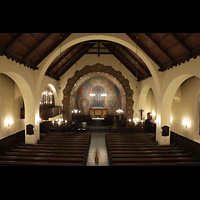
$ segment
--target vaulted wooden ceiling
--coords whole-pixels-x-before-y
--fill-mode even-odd
[[[5,55],[6,57],[16,61],[32,69],[37,69],[37,65],[50,53],[63,41],[72,33],[0,33],[0,55]]]
[[[159,67],[159,71],[164,71],[187,61],[200,55],[200,33],[126,33],[128,37],[136,43]],[[119,60],[139,81],[151,76],[149,69],[136,53],[121,45],[113,42],[96,40],[97,41],[90,41],[84,42],[74,45],[60,53],[50,65],[46,72],[47,75],[57,80],[74,64],[85,54],[97,54],[98,57],[102,54],[111,54]],[[38,70],[38,64],[47,56],[67,38],[72,34],[70,33],[0,33],[0,55],[4,55],[9,58],[26,66],[34,70]]]

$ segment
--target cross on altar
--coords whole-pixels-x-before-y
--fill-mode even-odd
[[[144,110],[142,109],[140,110],[138,111],[140,111],[141,119],[142,121],[142,114]]]

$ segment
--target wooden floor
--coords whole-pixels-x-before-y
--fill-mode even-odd
[[[85,166],[87,162],[88,151],[91,137],[90,133],[72,133],[60,132],[52,133],[48,133],[43,136],[38,144],[25,144],[23,143],[7,151],[0,155],[0,166]]]
[[[173,145],[158,145],[155,139],[155,134],[149,133],[140,133],[138,134],[106,134],[106,143],[108,151],[109,161],[111,166],[200,166],[200,160],[193,156],[188,152],[186,152],[183,148]]]

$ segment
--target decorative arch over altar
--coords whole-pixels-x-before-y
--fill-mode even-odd
[[[83,68],[81,70],[77,70],[75,73],[73,77],[69,78],[65,88],[63,91],[63,102],[62,100],[63,106],[63,118],[66,120],[70,120],[71,118],[71,111],[70,107],[71,101],[70,101],[72,93],[73,88],[80,79],[84,76],[90,73],[100,72],[101,73],[106,73],[111,76],[117,79],[124,89],[126,102],[125,106],[126,112],[125,111],[125,116],[127,120],[133,118],[133,102],[134,104],[133,97],[133,90],[130,88],[129,81],[126,79],[125,78],[120,71],[118,71],[114,70],[111,66],[105,66],[102,64],[98,63],[96,64],[91,66],[87,65]]]

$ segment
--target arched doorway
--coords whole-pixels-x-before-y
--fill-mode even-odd
[[[28,143],[34,143],[38,140],[39,136],[39,124],[37,123],[38,117],[36,114],[35,110],[35,106],[34,97],[32,91],[28,82],[20,75],[14,72],[9,71],[1,73],[9,77],[18,87],[20,92],[23,99],[24,109],[24,120],[25,138],[25,142]],[[27,135],[26,129],[26,125],[29,125],[27,124],[31,124],[33,125],[35,130],[35,134],[30,136],[31,135]],[[12,131],[15,132],[17,131]]]
[[[127,119],[132,119],[133,117],[133,103],[134,103],[132,99],[133,93],[132,89],[130,89],[129,81],[122,75],[120,71],[118,71],[114,70],[111,66],[105,66],[99,63],[92,66],[87,65],[81,70],[76,72],[72,78],[68,79],[68,82],[64,90],[63,91],[64,96],[63,101],[63,118],[66,120],[70,120],[71,118],[71,109],[70,107],[71,103],[70,99],[72,94],[72,90],[74,86],[75,85],[76,85],[78,81],[86,75],[92,73],[104,73],[109,75],[113,77],[113,79],[116,79],[121,85],[124,91],[125,95],[125,108],[126,112],[125,116]]]
[[[17,132],[24,130],[25,124],[24,104],[24,100],[19,88],[12,78],[2,73],[0,73],[0,94],[1,92],[0,99],[0,137],[1,139],[10,135]]]

